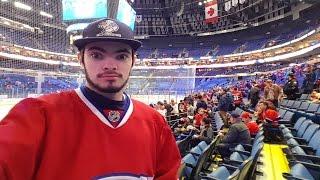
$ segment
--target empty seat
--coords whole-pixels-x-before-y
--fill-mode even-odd
[[[246,160],[237,168],[233,166],[230,166],[226,164],[224,164],[214,171],[212,173],[204,175],[205,174],[201,174],[201,179],[247,179],[247,178],[249,174],[248,172],[252,164],[253,159],[254,158],[250,157]]]
[[[304,133],[309,126],[310,124],[311,126],[312,122],[311,120],[306,120],[306,122],[305,120],[299,128],[297,132],[291,132],[284,134],[284,136],[287,140],[288,139],[295,137],[302,137]]]
[[[300,100],[304,101],[302,100],[307,100],[308,98],[308,94],[302,94],[300,98],[298,99]]]
[[[291,131],[298,131],[298,130],[302,124],[306,119],[306,117],[300,117],[294,125],[294,126],[293,128],[287,127],[286,126],[282,124],[279,126],[282,130],[282,133],[285,134]]]
[[[316,179],[304,165],[300,163],[299,163],[295,164],[295,165],[291,167],[290,173],[283,173],[283,177],[287,179],[295,179],[312,180],[316,180]]]
[[[303,138],[291,138],[287,141],[288,145],[295,146],[299,145],[300,144],[305,144],[309,142],[312,137],[315,133],[316,132],[319,130],[319,125],[312,123],[314,124],[312,124],[307,128],[302,137]],[[299,141],[300,143],[297,142]]]

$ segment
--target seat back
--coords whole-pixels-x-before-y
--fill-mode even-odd
[[[283,118],[286,112],[286,110],[284,109],[279,109],[279,114],[280,118]]]
[[[302,124],[306,119],[306,117],[300,117],[295,124],[294,127],[295,130],[298,130]]]
[[[190,150],[190,152],[191,154],[200,155],[202,152],[201,148],[198,146],[196,146]]]
[[[290,107],[294,104],[294,100],[289,100],[287,104],[286,103],[286,107]]]
[[[264,144],[262,141],[261,143],[256,146],[252,151],[251,154],[253,158],[252,164],[249,170],[249,173],[248,180],[254,179],[253,178],[255,172],[259,157],[263,148]]]
[[[280,106],[285,107],[287,105],[288,101],[289,100],[284,99],[280,104]]]
[[[207,147],[208,146],[206,142],[205,141],[201,141],[198,145],[203,152]]]
[[[309,146],[313,148],[315,151],[319,146],[320,148],[320,130],[318,130],[312,137],[309,142],[308,145]]]
[[[299,106],[299,110],[304,111],[306,111],[308,108],[310,104],[309,102],[302,102],[300,108]]]
[[[294,115],[294,113],[290,111],[287,111],[284,116],[282,120],[285,121],[289,121],[290,123]]]
[[[312,102],[306,111],[309,113],[313,113],[317,111],[320,105],[320,104],[313,103]]]
[[[306,130],[309,126],[310,124],[311,126],[312,122],[311,120],[307,120],[305,121],[304,121],[298,130],[297,135],[297,136],[302,138],[303,135]]]
[[[189,145],[192,138],[192,135],[187,136],[185,139],[184,139],[178,142],[177,145],[179,149],[181,156],[184,156],[189,149]]]
[[[249,179],[250,174],[249,172],[251,165],[252,167],[253,157],[250,157],[242,163],[239,167],[240,173],[238,179],[241,180],[245,180]]]
[[[181,171],[181,176],[186,177],[188,179],[189,179],[193,168],[196,166],[197,160],[193,155],[189,153],[190,154],[188,154],[184,157],[183,157],[182,161],[184,164],[184,166],[182,170]]]
[[[207,146],[203,153],[200,155],[198,160],[190,175],[191,179],[200,179],[199,175],[203,168],[209,157],[210,150],[210,146]]]
[[[290,173],[293,177],[298,178],[310,180],[314,180],[314,178],[310,173],[308,169],[303,165],[299,163],[295,164],[295,165],[291,167],[291,169]]]
[[[300,98],[298,99],[303,100],[307,100],[308,96],[308,94],[302,94]]]
[[[229,156],[230,160],[242,162],[246,160],[248,157],[248,156],[241,154],[237,152],[233,152],[230,156],[230,158]]]
[[[289,108],[294,109],[298,109],[300,106],[302,102],[300,101],[295,101],[291,107]]]
[[[311,138],[319,128],[319,125],[317,124],[312,123],[306,130],[305,133],[304,133],[302,138],[306,140],[308,142],[309,142]]]

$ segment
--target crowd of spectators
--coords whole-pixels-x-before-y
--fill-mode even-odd
[[[175,123],[173,130],[178,140],[182,137],[193,132],[194,134],[191,143],[195,145],[201,141],[211,142],[215,136],[221,136],[220,144],[216,147],[219,153],[222,157],[228,157],[230,153],[229,149],[233,147],[237,144],[246,144],[250,141],[250,137],[254,136],[259,130],[263,126],[265,130],[266,137],[265,141],[280,141],[281,137],[278,130],[278,122],[280,115],[278,111],[279,104],[285,99],[292,100],[298,99],[303,94],[310,94],[309,102],[320,103],[320,93],[319,88],[320,82],[319,75],[318,64],[305,64],[300,67],[292,67],[278,74],[286,80],[276,81],[279,77],[269,74],[253,81],[244,80],[227,86],[219,86],[203,92],[192,93],[188,95],[178,103],[173,100],[169,104],[166,102],[158,102],[157,105],[149,104],[164,116],[170,124]],[[209,119],[214,117],[217,112],[223,121],[223,127],[219,130],[218,134],[213,133]],[[300,73],[304,74],[301,84],[310,84],[311,88],[305,86],[299,86],[295,75]],[[240,114],[232,113],[237,107],[248,110]],[[287,82],[281,84],[277,82]]]

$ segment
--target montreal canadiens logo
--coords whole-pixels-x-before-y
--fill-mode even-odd
[[[112,122],[118,122],[120,119],[120,112],[118,111],[110,111],[108,114],[108,120]]]

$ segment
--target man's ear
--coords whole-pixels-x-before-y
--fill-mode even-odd
[[[84,61],[83,63],[84,59],[84,50],[82,50],[77,54],[77,58],[80,63],[81,66],[84,66]]]

